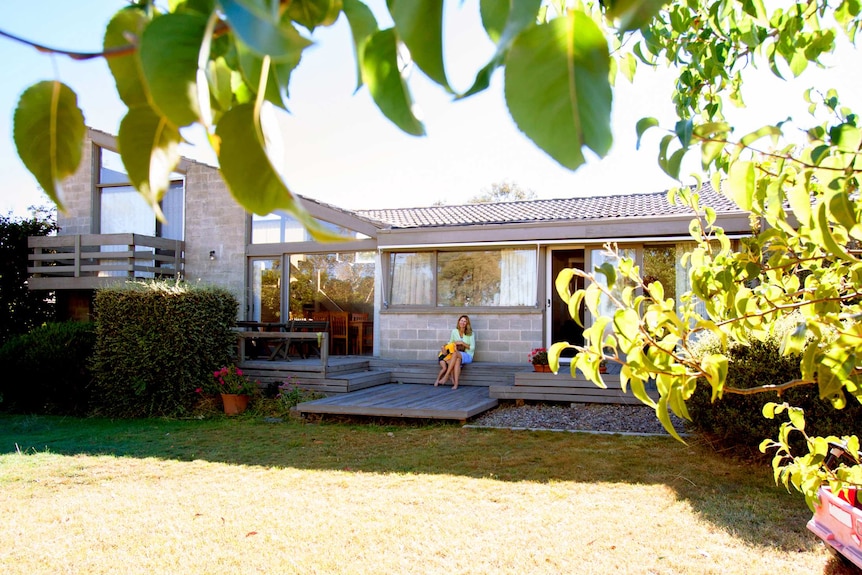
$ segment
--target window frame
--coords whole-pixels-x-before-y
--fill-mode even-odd
[[[540,266],[542,251],[537,244],[512,244],[514,245],[474,246],[466,246],[457,248],[399,249],[386,250],[382,252],[381,262],[385,286],[383,302],[383,311],[396,312],[417,312],[428,311],[450,313],[461,312],[468,310],[494,312],[520,312],[541,310],[540,290],[544,289],[540,276]],[[511,306],[477,305],[471,304],[462,306],[452,305],[438,305],[439,293],[439,253],[491,252],[502,252],[506,249],[532,252],[535,258],[534,281],[534,304]],[[430,304],[392,304],[394,282],[394,258],[396,254],[417,254],[419,253],[430,253],[432,282],[431,293],[432,300]]]

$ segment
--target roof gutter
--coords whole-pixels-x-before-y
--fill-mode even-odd
[[[607,243],[629,244],[634,243],[655,243],[689,241],[693,241],[690,235],[677,235],[675,236],[649,236],[618,238],[594,238],[586,239],[576,238],[568,239],[501,241],[473,242],[449,243],[433,245],[429,244],[410,244],[390,245],[379,247],[379,252],[386,252],[402,250],[432,250],[441,248],[519,246],[528,246],[589,245],[603,245]],[[737,239],[748,236],[751,234],[735,233],[730,233],[725,235],[730,239]]]

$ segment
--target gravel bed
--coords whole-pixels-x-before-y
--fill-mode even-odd
[[[520,406],[509,404],[504,404],[477,417],[470,425],[476,427],[493,427],[619,433],[654,434],[668,435],[657,418],[654,410],[646,406],[630,405],[578,404],[563,405],[553,404],[527,404]],[[677,433],[683,434],[687,432],[685,421],[671,414],[671,420]]]

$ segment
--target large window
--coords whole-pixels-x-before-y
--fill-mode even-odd
[[[258,259],[252,260],[251,279],[250,286],[251,290],[249,319],[255,321],[279,323],[283,321],[281,310],[281,291],[282,279],[280,258],[274,259]]]
[[[289,289],[288,295],[290,319],[311,318],[318,313],[335,311],[373,315],[374,307],[374,289],[375,261],[373,252],[347,252],[345,253],[311,254],[295,254],[290,256]]]
[[[282,243],[312,241],[312,237],[301,223],[292,216],[284,212],[277,211],[264,216],[252,215],[252,244],[259,244]],[[363,239],[369,236],[323,221],[318,220],[323,226],[332,231],[352,239]]]
[[[493,249],[476,251],[397,252],[390,255],[390,296],[389,301],[391,306],[442,306],[461,307],[472,306],[535,306],[537,302],[537,288],[536,249]]]
[[[99,193],[99,232],[103,234],[114,233],[132,233],[178,240],[184,240],[184,177],[180,174],[172,174],[169,188],[160,202],[160,207],[164,217],[164,221],[158,221],[152,208],[138,191],[131,185],[119,154],[105,148],[99,148],[99,175],[97,186]]]

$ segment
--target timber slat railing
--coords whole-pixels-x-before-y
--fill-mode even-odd
[[[182,278],[184,270],[184,241],[131,233],[93,234],[28,237],[28,280],[30,289],[92,289],[125,280],[155,278]]]

